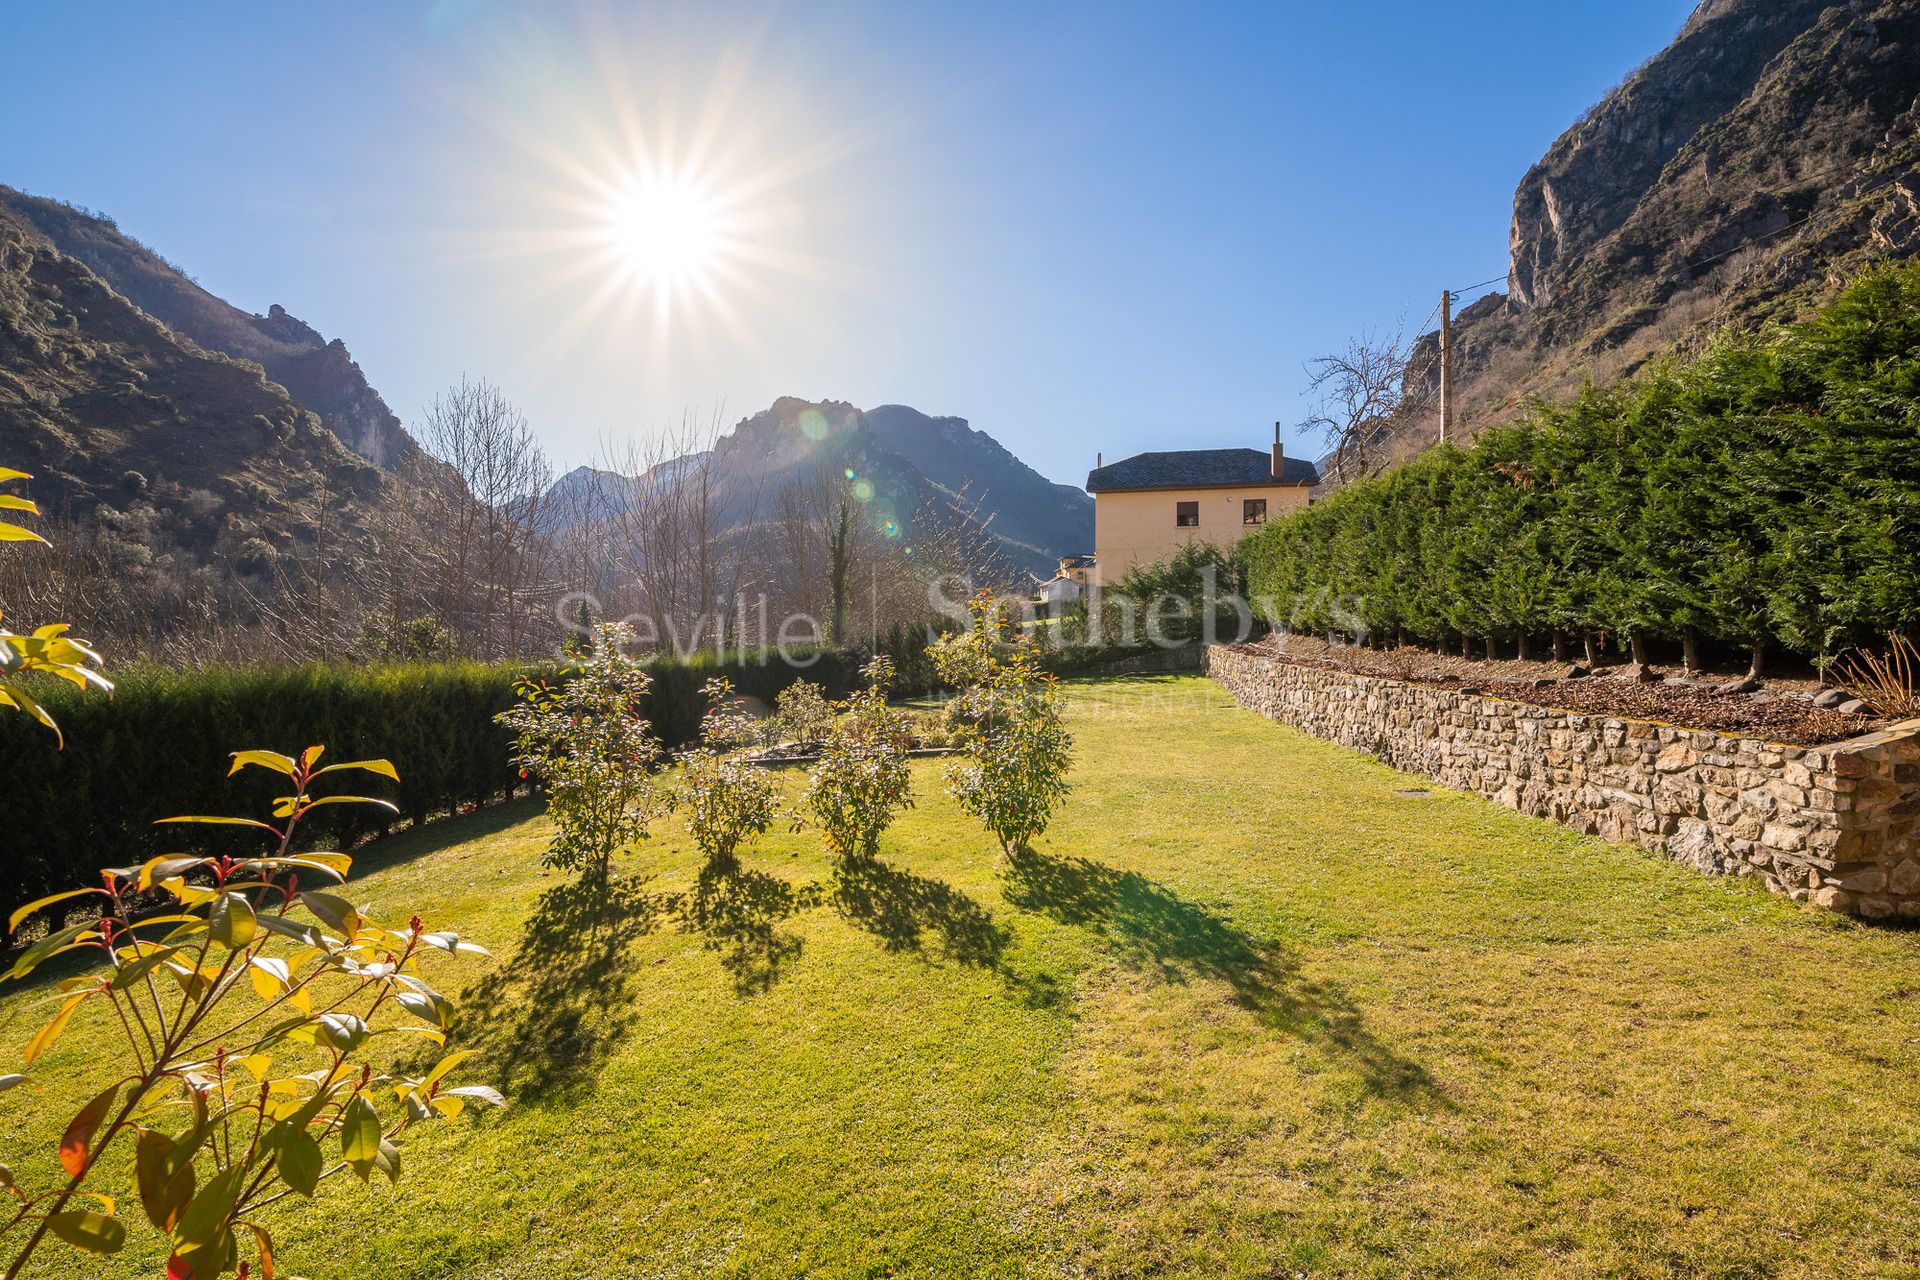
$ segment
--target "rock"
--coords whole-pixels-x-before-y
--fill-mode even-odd
[[[1848,701],[1849,697],[1843,690],[1826,686],[1813,695],[1810,700],[1814,706],[1825,709],[1837,708],[1844,702]]]
[[[1871,710],[1867,703],[1858,698],[1850,698],[1834,706],[1834,710],[1844,714],[1868,714]]]
[[[1720,696],[1733,696],[1757,693],[1763,686],[1762,682],[1751,677],[1743,677],[1720,685],[1713,691]]]
[[[1576,663],[1569,666],[1560,679],[1571,680],[1585,678],[1591,675],[1590,669],[1583,665]]]
[[[1613,678],[1622,681],[1640,683],[1655,683],[1665,678],[1648,664],[1633,662],[1622,666],[1612,673]]]
[[[1829,885],[1814,892],[1811,899],[1816,906],[1837,911],[1845,911],[1851,908],[1854,902],[1854,895],[1836,886]]]

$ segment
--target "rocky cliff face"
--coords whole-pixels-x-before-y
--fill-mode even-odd
[[[195,563],[234,556],[249,539],[259,540],[251,555],[311,553],[322,540],[356,545],[363,515],[377,504],[387,480],[379,470],[348,450],[256,366],[184,341],[75,258],[62,254],[0,206],[0,459],[33,475],[31,494],[52,512],[69,512],[111,532],[125,531],[129,553],[179,552]]]
[[[384,469],[393,470],[419,457],[420,449],[363,374],[339,338],[330,341],[275,303],[265,316],[249,314],[212,295],[163,258],[120,232],[111,220],[0,185],[0,205],[25,232],[84,265],[135,306],[200,347],[257,364],[302,407],[310,411],[351,450]]]
[[[1830,295],[1863,265],[1920,251],[1920,0],[1705,0],[1675,39],[1562,135],[1522,180],[1515,194],[1508,292],[1475,303],[1458,321],[1458,418],[1467,431],[1502,419],[1532,394],[1563,395],[1586,380],[1617,377],[1662,352],[1690,348],[1717,328],[1791,317]],[[1435,338],[1428,334],[1410,362],[1430,382]],[[1433,423],[1425,420],[1408,427],[1410,438],[1430,443]]]

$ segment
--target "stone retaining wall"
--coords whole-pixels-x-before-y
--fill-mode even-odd
[[[1708,873],[1761,875],[1774,891],[1869,918],[1920,918],[1920,719],[1834,745],[1799,747],[1645,722],[1569,712],[1464,692],[1291,664],[1266,651],[1217,644],[1208,648],[1208,672],[1242,705],[1319,737],[1377,756],[1390,765],[1616,842],[1634,842]]]

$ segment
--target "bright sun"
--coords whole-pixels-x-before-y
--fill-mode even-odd
[[[733,238],[725,205],[694,179],[670,175],[649,175],[635,179],[609,201],[605,231],[608,245],[631,283],[670,295],[692,289],[706,291],[731,250]]]

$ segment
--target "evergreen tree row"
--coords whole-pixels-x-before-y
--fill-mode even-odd
[[[1687,649],[1785,650],[1814,658],[1920,625],[1920,264],[1870,272],[1812,318],[1755,335],[1722,338],[1694,360],[1666,362],[1610,387],[1590,387],[1567,404],[1535,404],[1513,424],[1486,431],[1467,449],[1443,447],[1272,525],[1242,543],[1240,554],[1255,607],[1277,625],[1304,630],[1364,630],[1379,639],[1527,645],[1550,635],[1610,638],[1639,657],[1650,641]]]

